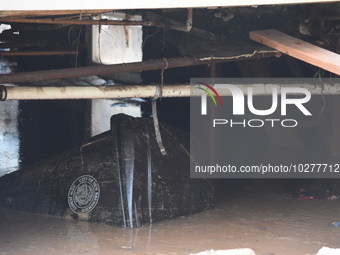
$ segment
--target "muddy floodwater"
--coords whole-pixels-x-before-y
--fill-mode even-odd
[[[299,200],[291,194],[280,191],[251,189],[241,192],[235,192],[235,186],[234,191],[226,192],[217,199],[215,208],[198,214],[155,223],[151,227],[145,226],[135,229],[115,227],[99,223],[91,223],[47,216],[32,215],[10,211],[0,210],[0,255],[6,255],[75,254],[188,254],[211,249],[251,248],[259,255],[295,255],[316,254],[319,249],[324,246],[335,248],[340,248],[340,230],[330,224],[335,221],[340,221],[340,200]]]

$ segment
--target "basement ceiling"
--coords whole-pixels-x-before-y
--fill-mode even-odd
[[[245,6],[272,5],[291,4],[335,2],[337,1],[325,0],[248,0],[188,0],[161,0],[163,1],[155,0],[150,0],[146,1],[134,0],[119,1],[103,0],[92,1],[88,0],[76,0],[70,1],[66,0],[52,1],[44,1],[40,0],[32,1],[9,1],[1,0],[0,2],[2,10],[11,11],[19,11],[26,10],[30,11],[43,10],[80,10],[78,9],[86,10],[111,9],[115,10],[124,9],[152,9],[175,8],[193,8],[222,7]]]
[[[130,5],[122,10],[128,19],[116,21],[97,18],[99,14],[119,9],[121,3],[116,3],[108,9],[100,4],[105,2],[99,1],[96,10],[92,10],[85,2],[74,7],[78,3],[73,1],[67,11],[61,9],[53,4],[48,8],[42,5],[38,8],[32,4],[29,10],[23,4],[21,9],[15,7],[15,3],[4,4],[0,13],[0,23],[12,25],[12,29],[0,34],[1,48],[0,55],[9,57],[16,56],[24,56],[28,57],[33,55],[46,56],[53,55],[70,56],[72,64],[62,64],[61,68],[79,67],[78,57],[82,55],[85,60],[89,53],[88,38],[83,35],[91,25],[102,26],[102,25],[143,26],[144,30],[143,49],[156,52],[157,54],[150,54],[142,60],[169,58],[192,57],[201,60],[213,59],[229,62],[255,58],[274,57],[279,57],[278,51],[253,41],[249,39],[249,32],[255,30],[274,29],[337,53],[340,51],[340,1],[257,1],[237,2],[240,7],[216,7],[220,6],[234,6],[235,4],[228,1],[221,2],[216,0],[208,2],[215,8],[197,8],[193,9],[173,8],[165,1],[152,6],[150,1],[141,6],[131,1],[123,2]],[[42,69],[35,67],[31,71],[59,69],[59,66],[50,66],[42,65]],[[171,0],[172,5],[179,7],[192,7],[190,2],[186,2],[181,5]],[[142,20],[132,20],[128,17],[141,14]],[[203,6],[207,2],[195,1],[195,7]],[[82,67],[93,63],[83,63]],[[82,10],[76,10],[81,6]]]

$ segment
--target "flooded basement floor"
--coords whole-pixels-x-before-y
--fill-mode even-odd
[[[226,194],[224,199],[216,204],[215,209],[194,215],[179,218],[163,222],[154,223],[151,227],[147,226],[137,229],[126,229],[98,223],[80,222],[47,216],[31,215],[10,211],[0,210],[0,255],[12,254],[30,255],[49,254],[171,254],[188,254],[211,249],[251,248],[259,255],[295,255],[316,254],[319,249],[324,246],[335,248],[340,248],[340,230],[330,224],[335,221],[340,221],[340,200],[298,200],[290,194],[270,192],[256,192],[250,190],[237,195]]]

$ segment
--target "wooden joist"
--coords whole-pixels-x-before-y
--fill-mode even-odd
[[[265,30],[254,31],[250,32],[250,39],[258,42],[275,49],[290,56],[294,57],[303,61],[321,68],[336,74],[340,76],[340,55],[325,49],[316,46],[299,39],[293,37],[273,29]]]

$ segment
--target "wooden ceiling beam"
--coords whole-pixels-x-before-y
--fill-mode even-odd
[[[267,30],[262,30],[254,31],[250,32],[250,39],[275,49],[283,53],[313,65],[321,68],[330,72],[340,75],[340,55],[325,49],[319,47],[304,41],[288,35],[273,29],[269,29]]]

